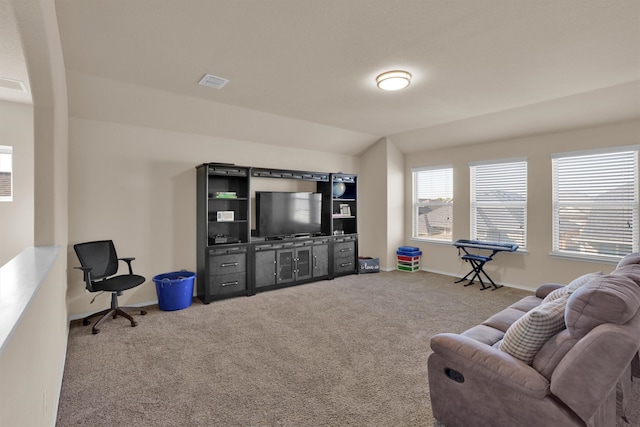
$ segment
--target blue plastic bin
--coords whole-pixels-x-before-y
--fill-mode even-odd
[[[183,271],[172,272],[158,275],[152,278],[156,286],[159,308],[165,311],[173,311],[186,308],[191,305],[193,296],[194,282],[196,276],[195,272]]]

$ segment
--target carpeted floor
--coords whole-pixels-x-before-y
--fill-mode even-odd
[[[110,320],[102,325],[100,335],[91,335],[91,326],[83,327],[81,321],[72,321],[58,415],[57,426],[353,426],[432,426],[427,375],[430,337],[439,332],[462,332],[530,292],[503,287],[495,292],[454,284],[451,277],[423,272],[410,273],[393,271],[375,274],[355,275],[205,304],[196,299],[188,309],[170,312],[160,311],[157,306],[149,307],[147,316],[138,316],[139,325],[133,329],[125,319]],[[640,392],[636,383],[633,387],[637,397]]]

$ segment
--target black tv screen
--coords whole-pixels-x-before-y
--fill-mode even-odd
[[[256,192],[256,213],[257,227],[256,231],[259,237],[277,237],[293,235],[315,234],[320,233],[321,227],[322,193],[305,192]]]

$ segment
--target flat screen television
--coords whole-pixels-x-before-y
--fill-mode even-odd
[[[271,238],[295,235],[311,235],[320,233],[321,229],[322,194],[310,192],[256,192],[256,232],[259,237]]]

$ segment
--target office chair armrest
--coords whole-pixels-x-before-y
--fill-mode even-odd
[[[83,271],[83,278],[86,284],[87,289],[91,292],[94,292],[90,276],[93,269],[93,267],[74,267],[74,269],[79,269]]]
[[[131,262],[136,259],[132,257],[127,257],[123,258],[118,258],[118,260],[126,262],[128,266],[129,272],[130,275],[134,275],[133,274],[131,263]]]

